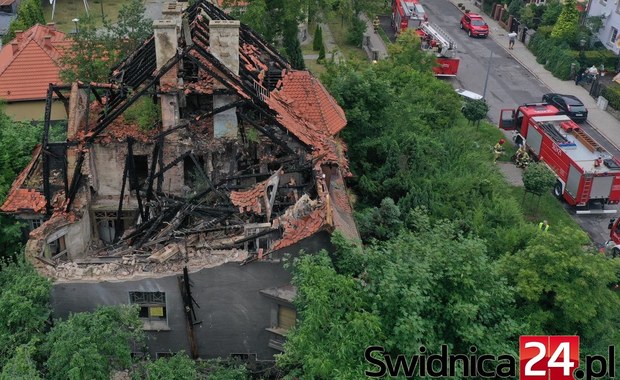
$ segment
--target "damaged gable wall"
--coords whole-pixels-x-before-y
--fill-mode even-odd
[[[46,199],[45,223],[31,233],[26,255],[42,274],[56,281],[53,298],[56,316],[93,309],[100,304],[141,303],[141,316],[153,339],[149,343],[150,353],[184,349],[196,357],[224,356],[231,353],[257,354],[258,359],[269,359],[282,348],[283,334],[290,326],[278,318],[289,320],[294,310],[290,299],[279,299],[277,289],[290,286],[290,275],[281,267],[284,254],[331,249],[330,234],[336,229],[352,240],[359,239],[344,181],[349,174],[344,144],[334,136],[347,124],[344,113],[322,85],[306,71],[296,71],[270,46],[255,33],[208,2],[202,1],[182,12],[181,3],[166,3],[163,20],[154,21],[154,35],[115,68],[108,83],[52,85],[47,93],[63,99],[69,111],[68,143],[55,145],[48,141],[49,124],[43,141],[44,153],[33,159],[42,170],[28,176],[42,176],[42,189],[35,190]],[[141,126],[127,114],[155,101],[159,110],[155,125]],[[14,185],[13,192],[26,188],[30,182],[25,178]],[[67,158],[49,154],[55,147],[62,148]],[[12,210],[6,203],[1,210]]]

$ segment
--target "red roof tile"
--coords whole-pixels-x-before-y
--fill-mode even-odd
[[[11,5],[17,0],[0,0],[0,6],[6,6]]]
[[[274,244],[271,249],[273,251],[287,247],[313,235],[322,230],[331,230],[325,222],[327,218],[327,213],[326,206],[322,205],[321,207],[316,209],[309,214],[299,219],[290,219],[281,221],[284,231],[281,239]]]
[[[240,213],[252,211],[257,214],[262,214],[263,205],[261,201],[265,196],[266,187],[268,180],[258,183],[249,190],[243,191],[231,191],[230,198],[233,204],[239,208]]]
[[[0,211],[7,213],[15,213],[23,211],[32,211],[36,213],[42,213],[44,210],[46,202],[43,194],[39,191],[22,187],[32,169],[39,159],[41,151],[41,145],[38,145],[33,152],[33,157],[30,163],[22,171],[14,181],[8,196],[4,203],[0,208]]]
[[[7,101],[17,101],[45,99],[49,83],[59,82],[59,63],[63,50],[72,43],[65,39],[66,34],[51,27],[37,24],[26,31],[4,46],[0,52],[0,98]],[[50,36],[49,41],[44,37]],[[16,43],[15,48],[12,43]]]
[[[282,80],[282,86],[280,90],[281,95],[291,102],[297,113],[314,125],[318,129],[324,130],[331,135],[335,135],[346,126],[346,117],[344,112],[334,99],[328,92],[317,78],[313,77],[308,71],[293,71],[285,74]]]

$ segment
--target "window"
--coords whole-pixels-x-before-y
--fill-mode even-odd
[[[109,244],[113,243],[116,235],[117,211],[95,211],[94,216],[96,232],[99,237],[104,243]],[[122,233],[125,229],[133,225],[135,215],[135,211],[123,211],[120,222],[119,231]]]
[[[146,155],[133,155],[134,163],[134,167],[137,180],[139,189],[145,184],[145,183],[149,173],[148,168],[148,159]],[[132,185],[132,183],[130,180],[130,189],[135,190]]]
[[[30,231],[32,231],[41,226],[43,222],[43,220],[41,219],[29,219],[29,227]]]
[[[44,256],[48,259],[54,259],[59,258],[67,254],[67,250],[64,235],[57,238],[51,238],[54,240],[48,241],[44,249]]]
[[[140,309],[139,314],[140,319],[144,322],[144,330],[169,330],[167,319],[166,300],[164,292],[129,292],[130,304],[134,304],[139,305]]]
[[[611,27],[610,35],[610,39],[609,42],[615,45],[616,44],[616,40],[618,36],[618,29],[614,28],[616,27]]]
[[[282,305],[278,305],[278,309],[277,328],[286,331],[294,327],[296,320],[296,312],[294,309]]]

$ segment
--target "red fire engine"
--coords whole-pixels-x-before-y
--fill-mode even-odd
[[[456,57],[457,46],[455,41],[451,39],[447,33],[436,25],[424,21],[415,32],[420,36],[422,49],[433,53],[437,59],[438,66],[432,67],[436,76],[456,76],[459,67],[460,59]]]
[[[565,199],[569,205],[577,207],[577,214],[594,213],[615,213],[616,209],[606,209],[605,205],[616,205],[620,200],[620,161],[606,150],[565,115],[560,115],[560,111],[554,106],[543,103],[523,104],[515,110],[501,110],[500,128],[515,131],[515,142],[519,144],[524,143],[527,149],[535,159],[546,164],[555,174],[557,178],[553,191],[557,197]]]
[[[414,29],[419,27],[421,23],[427,21],[428,17],[425,12],[421,4],[416,0],[392,0],[392,25],[396,34],[401,32],[406,29]]]

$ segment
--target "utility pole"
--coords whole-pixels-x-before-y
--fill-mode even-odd
[[[485,99],[486,95],[488,81],[491,65],[493,54],[492,50],[489,59],[486,75],[484,86],[483,95],[483,99]]]

